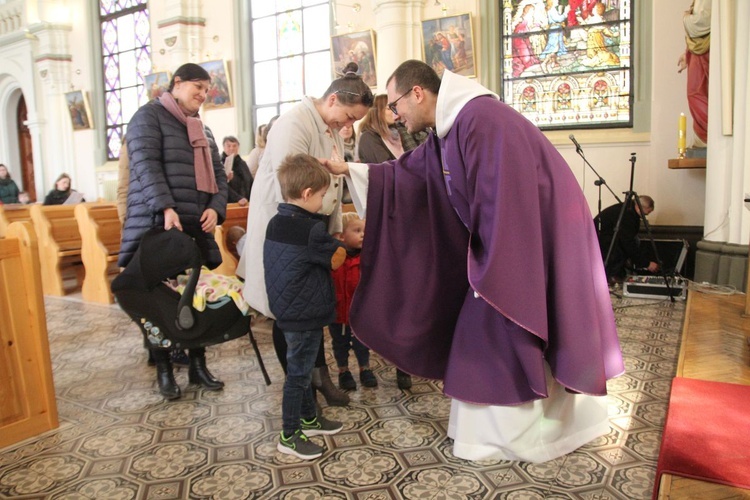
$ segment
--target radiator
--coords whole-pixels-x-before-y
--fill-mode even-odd
[[[117,178],[113,179],[105,179],[101,181],[101,198],[105,201],[115,202],[117,199]]]

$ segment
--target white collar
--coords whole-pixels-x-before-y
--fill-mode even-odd
[[[492,95],[495,99],[499,99],[498,95],[484,87],[475,80],[445,70],[443,74],[436,104],[436,132],[439,138],[445,137],[450,130],[457,116],[466,103],[479,96],[486,95]]]

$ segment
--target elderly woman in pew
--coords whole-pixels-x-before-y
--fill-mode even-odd
[[[204,264],[212,269],[221,264],[221,255],[212,231],[225,217],[228,190],[226,176],[212,132],[201,121],[198,113],[210,86],[210,75],[198,64],[186,63],[175,71],[167,91],[163,95],[141,107],[130,121],[126,137],[129,162],[129,182],[126,214],[118,265],[126,267],[139,245],[142,235],[151,228],[162,227],[166,230],[175,228],[188,234],[195,239],[202,253]],[[151,349],[157,368],[157,381],[161,394],[169,400],[181,397],[181,391],[174,378],[169,352],[165,349]],[[206,368],[205,348],[189,349],[189,367],[188,376],[190,384],[198,384],[208,390],[221,390],[224,384],[215,378]]]

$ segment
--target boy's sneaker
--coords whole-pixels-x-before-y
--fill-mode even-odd
[[[277,447],[277,451],[286,454],[292,455],[304,460],[308,460],[320,457],[323,452],[323,448],[308,439],[308,437],[299,429],[290,437],[285,439],[283,430],[281,431]]]
[[[321,415],[308,420],[303,418],[301,421],[301,429],[304,434],[308,436],[327,435],[332,435],[337,433],[343,429],[343,424],[337,421],[329,420]]]
[[[377,387],[378,383],[376,378],[373,373],[371,369],[364,369],[360,371],[360,380],[363,386],[368,387]]]
[[[345,391],[352,390],[356,390],[356,383],[350,371],[346,371],[344,372],[340,372],[338,376],[339,384],[339,388]]]

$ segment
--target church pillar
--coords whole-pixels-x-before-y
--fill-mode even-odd
[[[727,0],[713,0],[712,9],[709,91],[708,147],[706,177],[706,198],[704,220],[704,240],[697,244],[695,280],[721,284],[731,284],[743,290],[746,275],[743,265],[738,265],[738,259],[746,260],[735,247],[748,245],[750,238],[750,204],[744,201],[750,193],[750,85],[750,33],[742,23],[750,14],[750,3]],[[727,31],[733,33],[726,37]]]
[[[734,57],[727,58],[726,53],[732,47],[721,43],[722,33],[728,27],[722,23],[723,16],[737,23],[741,15],[750,15],[750,5],[745,2],[727,2],[723,0],[714,0],[712,9],[711,64],[709,78],[708,152],[706,178],[705,240],[738,244],[747,244],[750,237],[750,211],[745,208],[744,202],[745,194],[750,194],[750,150],[746,145],[750,137],[748,133],[748,99],[750,71],[748,64],[748,55],[750,51],[750,34],[740,25],[734,24]],[[728,88],[722,83],[730,78],[729,93],[733,94],[733,102],[728,108],[722,105]],[[733,131],[728,131],[721,127],[727,113],[733,124]],[[732,7],[736,9],[734,13],[726,11]]]
[[[64,94],[71,90],[71,77],[72,57],[69,47],[70,26],[42,23],[36,26],[32,25],[30,30],[37,40],[33,57],[36,74],[39,78],[41,90],[37,95],[44,103],[34,111],[30,111],[27,122],[34,146],[35,167],[40,175],[36,175],[37,193],[41,196],[45,191],[45,186],[51,186],[58,175],[63,172],[70,173],[74,184],[80,179],[78,175],[71,118]]]
[[[159,37],[167,47],[167,51],[169,55],[169,70],[173,71],[186,62],[193,62],[197,63],[202,61],[203,39],[206,21],[201,15],[201,0],[167,0],[164,18],[157,22],[158,29],[151,38]]]
[[[376,45],[378,85],[378,91],[384,94],[387,80],[399,64],[408,59],[422,59],[421,23],[423,11],[424,0],[371,0],[374,13],[373,26],[377,35]]]

